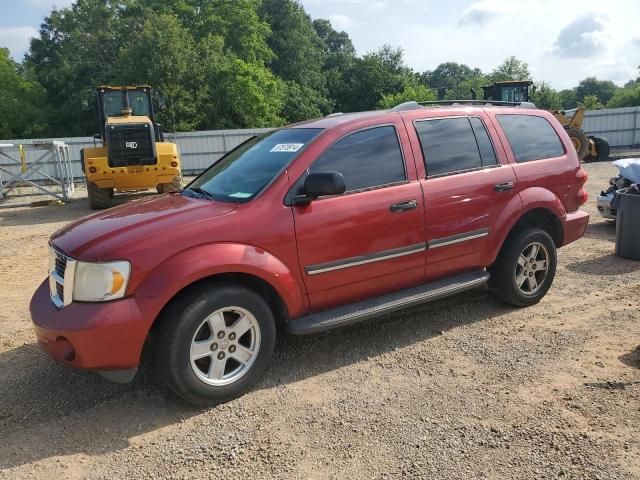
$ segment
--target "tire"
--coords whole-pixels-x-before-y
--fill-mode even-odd
[[[96,186],[96,184],[90,181],[87,181],[87,186],[88,198],[89,204],[92,209],[104,209],[109,208],[113,205],[114,189],[112,188],[100,188]]]
[[[521,307],[532,305],[540,301],[545,295],[551,286],[555,275],[557,263],[557,256],[555,244],[549,234],[541,229],[529,228],[509,236],[490,271],[489,287],[492,293],[498,300],[514,306]],[[538,249],[535,266],[529,260],[533,252],[530,248],[535,245]],[[542,271],[542,258],[546,258],[546,270]],[[533,281],[538,286],[534,289],[532,285]],[[521,285],[517,284],[519,280],[523,280]]]
[[[597,157],[597,161],[605,161],[609,160],[610,150],[610,146],[608,142],[605,138],[599,137],[594,137],[594,141],[596,145]]]
[[[177,175],[171,183],[166,183],[158,184],[156,188],[159,194],[168,193],[179,192],[182,188],[182,179],[181,175]]]
[[[566,130],[575,148],[577,153],[580,160],[584,160],[589,152],[589,140],[586,134],[582,130],[577,128],[570,127],[565,129]]]
[[[239,286],[224,286],[206,283],[195,287],[177,299],[163,312],[154,342],[153,361],[156,378],[188,402],[199,405],[214,405],[235,399],[251,389],[271,364],[276,339],[276,326],[272,311],[264,299],[252,290]],[[238,331],[248,326],[245,333]],[[238,327],[238,321],[242,318],[243,323]],[[241,356],[245,363],[237,361]]]

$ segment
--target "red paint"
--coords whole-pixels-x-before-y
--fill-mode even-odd
[[[102,303],[73,303],[58,311],[50,301],[46,281],[35,293],[30,306],[37,336],[44,348],[58,361],[89,369],[123,369],[137,366],[147,333],[160,311],[176,294],[198,280],[224,273],[239,273],[254,276],[270,284],[285,303],[290,322],[307,313],[372,297],[464,271],[489,266],[495,259],[509,231],[523,214],[535,208],[544,208],[557,217],[564,229],[563,244],[574,241],[584,233],[589,216],[577,208],[587,200],[583,185],[587,181],[568,136],[551,115],[543,111],[514,108],[449,107],[400,112],[370,112],[332,117],[304,123],[298,126],[326,129],[257,198],[243,205],[169,195],[142,200],[88,216],[61,229],[52,236],[53,245],[71,257],[84,261],[130,260],[132,272],[125,299]],[[361,128],[392,123],[397,129],[405,159],[408,182],[397,185],[314,201],[305,206],[288,207],[283,203],[288,191],[325,149],[342,137]],[[499,167],[438,178],[426,178],[421,148],[413,126],[415,119],[472,114],[482,118],[495,146]],[[559,158],[516,164],[510,146],[495,117],[496,113],[538,115],[549,120],[562,140],[566,153]],[[488,236],[387,260],[309,276],[305,267],[422,243],[486,228]],[[419,208],[401,213],[390,213],[390,204],[415,199]],[[493,185],[512,181],[516,187],[510,192],[494,192]]]

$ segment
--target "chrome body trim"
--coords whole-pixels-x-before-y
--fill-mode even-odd
[[[73,298],[73,289],[76,266],[76,260],[71,258],[56,250],[53,246],[49,245],[49,281],[50,297],[52,302],[57,309],[60,309],[72,302]],[[60,261],[64,262],[64,271],[61,275],[57,270],[57,266],[56,261]],[[58,291],[58,286],[62,287],[62,298]]]
[[[429,248],[432,249],[442,247],[459,243],[483,237],[489,234],[489,228],[484,228],[452,236],[439,238],[432,240],[427,243]]]
[[[308,275],[313,275],[362,265],[392,259],[425,251],[427,246],[425,243],[415,244],[415,245],[382,251],[371,254],[348,258],[340,260],[313,265],[305,266],[305,270]]]

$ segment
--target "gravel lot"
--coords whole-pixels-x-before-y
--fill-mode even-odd
[[[391,478],[600,478],[640,478],[640,321],[640,263],[613,257],[615,227],[596,216],[595,196],[617,171],[610,163],[587,164],[592,219],[585,238],[559,251],[559,266],[555,284],[540,305],[518,310],[498,304],[481,289],[326,334],[281,338],[273,366],[258,387],[239,400],[211,409],[194,409],[151,384],[145,374],[130,385],[114,385],[96,375],[74,371],[53,363],[34,343],[28,316],[29,297],[46,274],[47,236],[67,222],[89,212],[85,198],[64,206],[0,210],[0,299],[0,478]]]

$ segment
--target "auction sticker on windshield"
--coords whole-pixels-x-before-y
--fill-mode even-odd
[[[283,143],[281,144],[277,144],[269,151],[272,152],[284,152],[289,153],[296,152],[305,145],[302,143]]]

